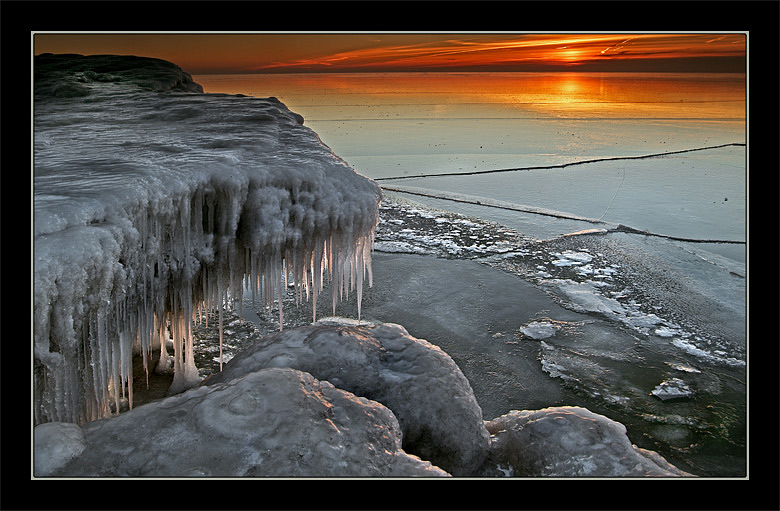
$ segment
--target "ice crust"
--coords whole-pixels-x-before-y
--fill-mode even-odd
[[[81,455],[86,448],[86,441],[83,431],[77,424],[64,422],[48,422],[40,425],[34,429],[34,442],[35,448],[33,456],[34,469],[37,474],[53,474]]]
[[[132,354],[141,352],[147,373],[153,350],[160,350],[163,366],[169,357],[163,341],[173,338],[174,380],[170,392],[178,392],[199,383],[193,356],[192,323],[233,302],[240,304],[245,286],[260,303],[270,304],[279,297],[288,281],[294,284],[299,300],[315,301],[325,278],[332,278],[334,301],[355,291],[359,303],[365,278],[371,286],[371,253],[381,191],[374,182],[356,173],[277,99],[204,93],[178,66],[155,59],[110,56],[46,55],[34,59],[34,324],[35,422],[64,421],[78,423],[104,417],[126,394],[132,404]]]

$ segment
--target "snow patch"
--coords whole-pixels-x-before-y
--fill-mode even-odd
[[[642,311],[639,304],[630,300],[624,303],[617,299],[625,296],[617,292],[612,298],[600,293],[599,288],[607,287],[595,281],[589,281],[579,282],[568,279],[549,279],[542,281],[542,284],[554,287],[563,293],[568,302],[568,306],[579,312],[589,312],[601,314],[607,318],[624,324],[643,333],[648,333],[649,329],[664,321],[653,313],[646,313]]]
[[[727,356],[725,352],[718,352],[718,350],[708,351],[695,345],[693,341],[685,339],[673,339],[672,344],[686,352],[699,358],[710,362],[721,363],[735,367],[745,367],[746,361]]]
[[[662,326],[655,329],[654,334],[660,337],[667,337],[665,338],[672,337],[678,335],[678,331],[670,328],[666,326]]]

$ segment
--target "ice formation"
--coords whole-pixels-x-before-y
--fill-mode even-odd
[[[241,352],[220,372],[196,388],[142,405],[119,415],[82,424],[51,422],[34,427],[34,477],[425,477],[459,476],[472,477],[641,477],[650,476],[671,477],[688,476],[654,452],[633,446],[623,425],[585,408],[564,406],[533,410],[514,410],[486,422],[469,384],[452,359],[438,347],[413,337],[400,326],[386,323],[360,324],[339,318],[330,318],[313,326],[296,327],[264,338],[252,348]]]
[[[560,326],[548,321],[532,321],[519,329],[522,334],[532,339],[545,339],[554,336],[557,330],[559,330]]]
[[[514,410],[485,424],[491,435],[491,452],[486,463],[496,467],[495,471],[508,475],[503,466],[509,466],[514,477],[690,477],[690,474],[679,469],[655,452],[637,447],[629,439],[624,425],[582,407],[562,406],[536,410]]]
[[[381,404],[337,388],[306,373],[286,368],[268,368],[221,384],[200,387],[141,406],[120,415],[80,425],[49,423],[35,427],[36,453],[35,477],[134,477],[153,478],[176,477],[447,477],[444,470],[403,450],[401,446],[402,433],[396,418],[390,410]],[[71,436],[81,440],[78,451],[71,450],[71,439],[63,434],[66,425]]]
[[[291,280],[299,300],[316,300],[326,277],[333,281],[334,304],[344,295],[356,291],[359,304],[365,277],[371,286],[371,254],[381,192],[374,182],[357,174],[277,99],[205,93],[179,67],[164,61],[136,57],[61,55],[37,55],[34,62],[34,422],[63,421],[81,423],[109,415],[111,406],[126,396],[132,405],[133,353],[141,355],[147,374],[158,349],[162,367],[170,362],[165,343],[172,338],[174,379],[170,392],[185,390],[200,381],[193,357],[192,322],[207,320],[206,313],[240,302],[245,289],[251,289],[252,298],[270,306]]]
[[[456,476],[468,475],[478,468],[482,461],[489,442],[480,407],[468,381],[451,357],[437,346],[412,336],[401,325],[386,323],[355,325],[332,317],[315,325],[299,327],[268,336],[236,355],[222,372],[216,373],[203,382],[205,386],[233,380],[250,373],[271,367],[288,367],[307,372],[319,380],[326,380],[341,389],[378,402],[389,408],[398,420],[403,434],[403,447],[406,452],[417,455]]]
[[[690,397],[694,394],[689,386],[689,385],[679,378],[671,378],[664,381],[654,388],[651,394],[662,400],[678,399]]]

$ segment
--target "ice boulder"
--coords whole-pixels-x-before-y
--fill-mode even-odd
[[[489,447],[489,436],[484,424],[481,411],[468,381],[453,360],[437,346],[412,336],[398,324],[372,324],[358,325],[321,323],[314,325],[292,329],[263,338],[258,344],[236,355],[222,370],[205,381],[204,386],[221,383],[267,367],[289,367],[310,373],[318,379],[328,381],[337,387],[383,404],[395,414],[402,429],[404,450],[419,456],[455,475],[468,475],[481,465]]]
[[[34,430],[33,441],[35,447],[33,458],[35,476],[43,476],[52,475],[82,453],[86,446],[83,430],[75,423],[51,422],[37,426]]]
[[[484,466],[487,475],[505,475],[519,477],[671,477],[690,476],[669,463],[657,453],[639,448],[632,444],[626,434],[625,426],[606,417],[592,412],[584,408],[563,406],[530,411],[512,411],[485,424],[491,435],[491,452]]]
[[[392,412],[380,404],[339,389],[306,373],[290,369],[272,368],[247,374],[230,382],[198,387],[177,395],[141,406],[118,416],[86,423],[81,428],[72,423],[68,434],[80,428],[81,450],[64,463],[60,450],[51,446],[57,442],[35,443],[36,475],[83,477],[250,477],[254,476],[293,477],[447,476],[447,472],[402,451],[400,427]],[[36,426],[36,439],[45,438],[54,423]]]

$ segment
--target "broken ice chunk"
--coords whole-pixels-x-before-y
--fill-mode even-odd
[[[693,393],[689,386],[682,380],[678,378],[672,378],[665,381],[658,385],[651,393],[653,395],[664,401],[672,399],[678,399],[690,397]]]
[[[520,332],[524,334],[524,335],[533,339],[544,339],[553,336],[560,327],[552,323],[544,321],[534,321],[520,328]]]

